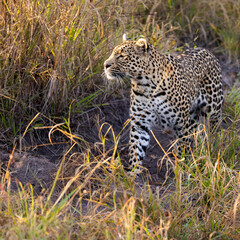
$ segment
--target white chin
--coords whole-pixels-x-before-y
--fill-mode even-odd
[[[110,74],[107,70],[105,70],[105,74],[108,80],[116,80],[117,78],[113,76],[112,76],[111,72]]]

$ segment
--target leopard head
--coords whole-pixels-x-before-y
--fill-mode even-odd
[[[135,41],[124,40],[121,44],[115,47],[111,55],[104,63],[104,69],[106,77],[110,80],[119,79],[126,77],[135,79],[143,74],[147,67],[148,60],[150,53],[151,46],[146,39],[140,38],[139,40]]]

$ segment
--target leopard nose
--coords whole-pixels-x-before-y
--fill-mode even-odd
[[[104,66],[106,69],[112,66],[111,65],[111,64],[107,62],[106,63],[105,61]]]

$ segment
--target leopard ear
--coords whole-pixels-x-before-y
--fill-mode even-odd
[[[126,41],[130,40],[130,39],[125,32],[123,35],[123,42]]]
[[[136,42],[135,47],[135,49],[138,53],[143,55],[147,55],[147,54],[149,51],[149,44],[148,44],[146,39],[142,38],[141,38]]]

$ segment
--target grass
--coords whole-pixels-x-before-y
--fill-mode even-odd
[[[121,162],[121,155],[115,160],[120,135],[115,135],[111,127],[105,125],[99,127],[99,137],[94,145],[85,141],[85,137],[76,133],[85,115],[106,104],[109,95],[121,96],[121,88],[117,90],[120,94],[109,91],[102,78],[103,63],[115,45],[119,43],[122,35],[125,31],[133,39],[143,35],[163,53],[171,52],[187,46],[197,45],[210,48],[216,55],[223,55],[233,64],[239,63],[240,49],[239,43],[240,33],[240,2],[232,0],[194,1],[132,1],[87,0],[57,1],[50,0],[10,1],[0,2],[0,143],[2,149],[12,151],[23,150],[29,146],[25,143],[28,133],[33,143],[44,139],[43,145],[50,143],[64,142],[67,146],[51,184],[37,194],[33,185],[18,182],[16,191],[11,190],[15,182],[10,171],[11,156],[6,167],[2,166],[0,189],[0,239],[239,239],[240,229],[239,161],[240,157],[239,123],[240,119],[240,93],[236,83],[225,100],[224,115],[227,127],[214,134],[203,128],[206,137],[203,141],[196,135],[192,156],[189,162],[177,158],[163,185],[153,186],[149,185],[147,180],[143,185],[137,183],[124,172]],[[109,150],[108,142],[113,142],[113,147]],[[104,133],[103,128],[107,128],[110,135]]]
[[[25,129],[26,123],[38,112],[44,113],[49,117],[66,116],[67,109],[73,100],[73,110],[78,113],[83,112],[99,103],[99,99],[104,98],[105,87],[101,77],[104,61],[112,49],[120,40],[123,33],[128,32],[130,37],[135,38],[145,36],[158,48],[163,52],[170,52],[184,45],[198,45],[212,48],[217,53],[224,53],[233,62],[238,62],[238,57],[240,53],[239,44],[239,12],[240,6],[238,1],[175,1],[155,2],[147,1],[121,1],[91,1],[87,0],[77,1],[35,1],[5,1],[1,2],[0,63],[1,90],[0,94],[1,108],[1,127],[8,130],[8,138],[16,137]]]

